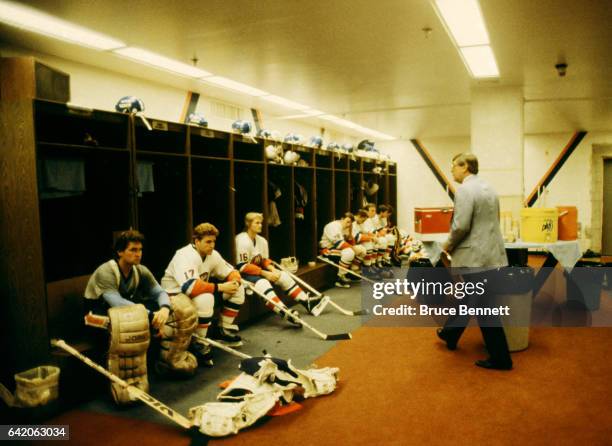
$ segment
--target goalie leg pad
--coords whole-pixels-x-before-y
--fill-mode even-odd
[[[274,383],[279,389],[286,388],[292,388],[297,385],[303,388],[305,398],[328,394],[335,390],[338,379],[339,369],[334,367],[314,368],[305,370],[297,369],[290,361],[269,357],[256,357],[242,360],[239,368],[252,379],[240,376],[231,386],[235,390],[229,391],[224,395],[223,391],[217,398],[232,398],[249,392],[256,393],[253,389],[258,382],[261,387]]]
[[[221,437],[231,434],[235,434],[240,430],[253,424],[271,410],[280,396],[278,392],[264,392],[266,393],[253,394],[246,396],[242,402],[234,403],[227,402],[215,403],[208,403],[201,406],[194,407],[189,410],[189,416],[193,420],[193,424],[199,427],[200,432],[211,437]]]
[[[337,384],[339,368],[335,367],[315,368],[304,370],[298,369],[293,366],[289,359],[288,365],[292,372],[297,375],[297,380],[304,389],[304,398],[314,397],[331,393],[335,390]],[[282,378],[282,373],[278,373],[277,376]]]
[[[108,368],[110,372],[146,392],[149,390],[146,355],[150,340],[148,313],[145,307],[141,304],[110,308],[108,312],[110,323],[110,343],[108,355]],[[115,383],[111,383],[111,391],[114,401],[118,404],[127,404],[135,401],[124,387]]]
[[[265,393],[277,393],[279,397],[282,397],[284,401],[289,402],[293,401],[293,390],[299,385],[293,382],[289,382],[283,385],[275,382],[262,381],[259,377],[252,376],[246,373],[241,373],[229,386],[218,394],[217,399],[221,401],[229,401],[231,402],[244,400],[247,396]]]
[[[162,330],[162,338],[160,348],[160,365],[162,369],[168,369],[176,373],[188,375],[195,373],[197,366],[197,360],[193,354],[187,351],[192,335],[196,329],[198,322],[198,313],[195,306],[185,294],[179,294],[171,297],[172,313],[169,319]]]

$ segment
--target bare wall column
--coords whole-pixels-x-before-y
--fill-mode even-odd
[[[473,153],[479,158],[480,175],[492,184],[500,196],[500,203],[502,210],[513,211],[516,217],[522,205],[524,194],[523,165],[523,143],[524,139],[523,122],[523,93],[521,87],[489,87],[478,86],[471,89],[471,146]]]

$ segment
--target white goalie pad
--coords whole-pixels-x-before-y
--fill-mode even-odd
[[[297,369],[288,360],[288,365],[293,372],[298,375],[297,379],[293,377],[293,380],[298,382],[304,390],[304,398],[314,397],[331,393],[334,391],[337,385],[339,368],[335,367],[313,368],[305,370]]]
[[[293,398],[293,391],[298,385],[294,383],[288,383],[284,386],[274,382],[259,381],[260,379],[246,373],[241,373],[228,387],[218,394],[217,399],[221,401],[238,401],[245,400],[248,395],[256,395],[266,393],[273,393],[278,395],[277,399],[282,397],[285,402],[291,402]]]
[[[108,312],[110,323],[110,344],[108,354],[108,370],[118,376],[129,384],[148,392],[149,386],[147,375],[147,360],[146,355],[150,340],[148,313],[145,307],[141,304],[109,308]],[[111,381],[111,391],[114,401],[119,405],[133,403],[136,399],[124,387]]]
[[[200,432],[213,437],[219,437],[237,433],[240,430],[253,424],[259,419],[268,413],[274,406],[276,402],[280,397],[280,392],[272,391],[246,395],[241,402],[231,402],[209,403],[189,409],[189,415],[192,420],[194,425],[199,427]]]
[[[260,368],[253,370],[253,359],[241,362],[241,369],[248,370],[249,376],[255,379],[250,381],[246,378],[238,384],[249,386],[251,381],[254,383],[257,382],[263,385],[274,382],[277,386],[287,386],[292,384],[304,388],[304,398],[313,397],[330,393],[334,391],[337,385],[339,369],[334,367],[318,368],[313,368],[304,370],[294,367],[290,360],[286,362],[279,359],[283,366],[286,370],[279,369],[278,364],[271,358],[263,358],[255,364]]]

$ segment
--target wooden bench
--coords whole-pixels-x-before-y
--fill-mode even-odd
[[[63,339],[82,353],[100,364],[104,364],[108,339],[103,331],[84,326],[85,302],[83,295],[90,275],[84,275],[54,282],[47,283],[48,330],[50,338],[59,338]],[[62,350],[56,349],[53,353],[54,362],[61,368],[61,390],[64,400],[70,404],[90,398],[106,388],[105,378]],[[327,289],[333,283],[336,273],[334,268],[323,263],[317,263],[314,267],[306,266],[299,269],[297,275],[319,290]],[[254,323],[269,312],[262,300],[256,296],[248,296],[239,314],[237,322],[240,325]],[[291,299],[282,295],[282,299],[288,306],[296,303]]]
[[[48,330],[50,338],[61,338],[82,353],[97,362],[103,365],[105,348],[103,346],[106,341],[103,332],[98,334],[84,325],[83,318],[85,312],[83,295],[90,275],[84,275],[54,282],[47,283],[47,300]],[[106,389],[106,379],[101,375],[78,360],[62,350],[54,349],[53,354],[54,363],[61,368],[60,381],[60,394],[64,404],[68,406],[89,399],[99,393],[102,389]]]

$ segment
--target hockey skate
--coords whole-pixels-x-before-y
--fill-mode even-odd
[[[288,310],[282,314],[282,318],[295,326],[301,328],[302,324],[299,318],[298,312],[295,310]]]
[[[212,350],[211,346],[198,341],[193,339],[189,347],[188,351],[192,353],[196,358],[199,366],[212,367],[214,364]]]
[[[216,339],[227,346],[232,347],[238,347],[243,345],[242,338],[238,334],[236,330],[229,329],[221,327],[217,336]]]
[[[335,286],[341,288],[350,288],[351,280],[346,277],[346,275],[338,275],[336,280],[335,282]]]

